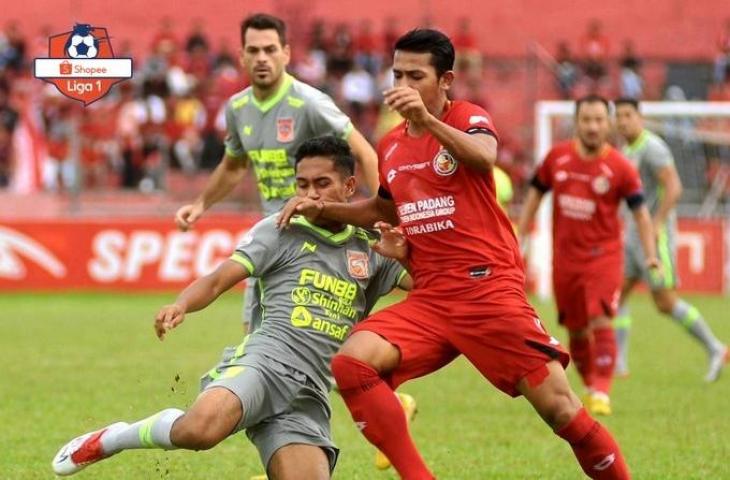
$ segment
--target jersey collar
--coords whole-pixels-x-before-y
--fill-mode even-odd
[[[296,216],[291,219],[290,223],[293,224],[298,225],[306,229],[332,244],[340,245],[343,244],[351,238],[355,232],[356,228],[351,225],[347,225],[344,230],[336,233],[331,232],[321,227],[315,225],[310,222],[303,216]]]
[[[635,152],[639,150],[644,146],[648,139],[648,132],[644,129],[636,139],[631,144],[627,145],[627,151],[631,153]]]
[[[252,103],[263,113],[265,113],[271,109],[282,100],[290,88],[293,82],[293,77],[285,72],[283,74],[284,78],[278,90],[270,97],[262,102],[259,102],[256,98],[252,89],[250,96]]]
[[[611,144],[605,143],[598,154],[594,156],[590,157],[584,157],[581,152],[580,144],[580,140],[576,139],[572,142],[573,150],[579,159],[589,161],[597,159],[603,159],[607,157],[611,150]]]

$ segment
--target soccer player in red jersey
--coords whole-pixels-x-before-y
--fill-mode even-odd
[[[623,250],[619,208],[622,201],[626,201],[636,221],[648,268],[656,275],[661,275],[656,255],[650,214],[645,205],[638,171],[615,149],[606,142],[609,132],[609,103],[601,97],[592,95],[576,101],[576,139],[555,145],[538,168],[529,191],[518,226],[519,235],[526,235],[542,198],[546,192],[553,190],[553,285],[560,323],[568,329],[570,340],[569,349],[577,369],[588,391],[584,404],[593,414],[611,414],[609,395],[616,356],[616,343],[611,320],[618,306],[623,274]]]
[[[403,411],[392,391],[401,383],[436,371],[462,353],[495,386],[510,396],[524,395],[553,430],[570,444],[583,470],[594,479],[627,479],[629,472],[619,448],[608,431],[588,415],[569,385],[564,371],[569,356],[543,327],[524,293],[525,276],[519,248],[509,220],[497,203],[492,168],[496,159],[498,136],[487,111],[465,101],[450,101],[447,94],[453,80],[454,49],[449,38],[436,30],[418,29],[407,33],[396,42],[393,69],[396,86],[384,93],[385,103],[407,120],[384,137],[378,145],[380,184],[378,195],[350,206],[313,199],[289,201],[280,214],[279,226],[285,226],[293,214],[344,220],[369,227],[379,221],[400,224],[407,240],[407,263],[415,280],[415,288],[405,301],[380,311],[358,324],[332,363],[333,374],[352,416],[367,439],[386,454],[403,479],[434,478],[411,440]]]

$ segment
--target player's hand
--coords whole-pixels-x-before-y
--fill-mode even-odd
[[[155,332],[159,339],[163,340],[166,333],[170,330],[177,327],[179,325],[184,321],[185,312],[181,306],[176,304],[168,305],[162,307],[156,316],[154,324]]]
[[[282,229],[287,228],[292,217],[296,215],[302,215],[311,222],[317,219],[321,213],[325,203],[321,201],[317,201],[304,197],[294,197],[288,201],[279,213],[277,221],[277,228]]]
[[[406,238],[401,229],[385,222],[378,222],[373,226],[380,231],[381,237],[379,241],[372,246],[373,250],[386,257],[390,257],[402,262],[406,261],[408,253],[408,248]]]
[[[649,272],[652,277],[653,278],[658,280],[664,278],[664,272],[660,261],[655,257],[651,257],[646,259],[645,265]]]
[[[384,103],[393,110],[397,112],[406,119],[415,124],[422,125],[429,119],[430,115],[418,91],[410,87],[394,87],[383,92],[384,98]]]
[[[181,231],[188,231],[198,219],[204,214],[204,210],[201,204],[196,203],[185,205],[178,209],[175,215],[175,223]]]

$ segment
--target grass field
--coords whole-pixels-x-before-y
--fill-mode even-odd
[[[239,342],[240,294],[229,293],[203,313],[188,316],[186,323],[160,344],[152,332],[151,319],[159,306],[173,299],[173,295],[49,294],[0,295],[0,479],[51,479],[50,460],[60,446],[73,436],[118,420],[136,420],[167,407],[187,407],[196,396],[199,376],[215,364],[223,346]],[[614,390],[614,415],[604,420],[621,443],[636,479],[730,479],[730,371],[718,383],[707,386],[700,381],[706,369],[704,352],[675,325],[654,313],[646,296],[639,294],[632,302],[635,324],[632,346],[631,378],[617,381]],[[554,436],[524,400],[511,400],[484,382],[469,364],[460,359],[433,376],[409,383],[402,389],[418,398],[419,414],[412,431],[428,463],[441,479],[583,479],[568,446]],[[77,475],[79,479],[245,479],[262,472],[256,452],[243,435],[237,435],[207,453],[140,451],[124,452]],[[358,433],[339,397],[333,394],[335,440],[343,451],[334,477],[340,479],[392,479],[395,475],[374,470],[372,449]],[[730,339],[730,303],[727,298],[691,296],[721,338]],[[551,305],[538,306],[552,333],[564,340],[564,332],[554,324]],[[576,388],[579,381],[570,367],[570,380]]]

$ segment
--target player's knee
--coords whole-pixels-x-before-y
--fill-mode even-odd
[[[671,315],[674,307],[674,302],[668,299],[660,297],[655,299],[655,304],[659,312],[666,315]]]
[[[582,405],[573,392],[569,390],[554,392],[549,411],[545,413],[544,417],[549,425],[554,429],[559,429],[568,424],[573,419],[580,409]]]
[[[207,450],[212,448],[225,438],[227,434],[221,434],[221,429],[218,420],[213,412],[207,413],[203,413],[187,414],[175,423],[174,427],[171,433],[171,440],[175,446],[192,450]]]
[[[353,334],[340,349],[339,354],[345,355],[364,363],[370,366],[380,373],[388,372],[396,368],[400,361],[400,353],[398,349],[382,337],[374,333],[366,331],[361,331]]]

